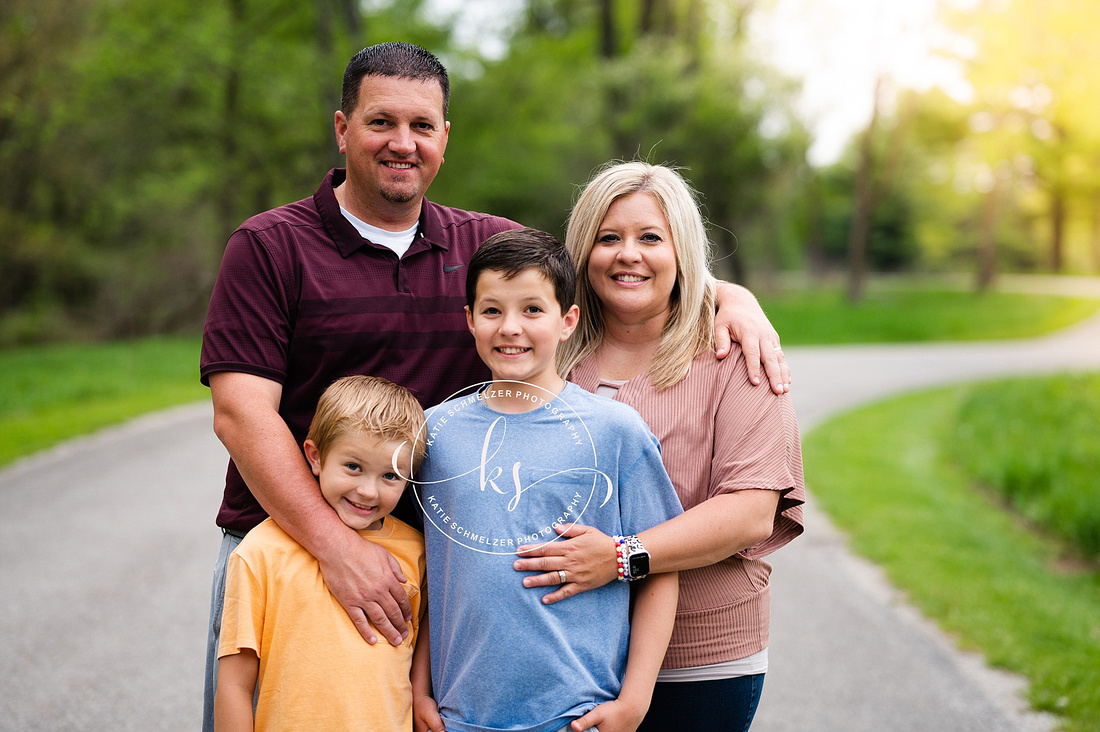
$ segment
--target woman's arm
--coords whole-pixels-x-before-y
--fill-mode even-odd
[[[631,588],[634,604],[631,623],[627,664],[622,688],[616,700],[599,705],[587,714],[571,723],[572,728],[578,732],[596,726],[602,732],[634,732],[648,711],[655,682],[672,633],[678,597],[678,574],[672,572],[652,575],[633,584]]]
[[[254,728],[253,711],[253,702],[258,674],[259,660],[256,652],[251,649],[242,649],[239,653],[221,657],[218,662],[217,685],[214,704],[215,728],[217,732],[252,732]]]
[[[686,570],[710,565],[761,543],[771,535],[780,491],[749,489],[716,496],[695,506],[676,517],[644,531],[638,535],[650,556],[651,570],[656,573]],[[616,554],[614,540],[593,527],[576,525],[561,533],[569,539],[517,550],[524,558],[515,560],[514,568],[520,571],[540,571],[544,573],[523,578],[524,587],[540,587],[561,584],[558,570],[565,570],[567,583],[542,598],[544,603],[551,604],[588,590],[605,585],[616,578]]]
[[[771,535],[780,492],[775,490],[748,489],[715,496],[672,519],[642,532],[639,537],[649,553],[653,572],[675,571],[708,566],[759,544]]]

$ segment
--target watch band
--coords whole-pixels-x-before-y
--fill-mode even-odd
[[[632,581],[641,579],[648,575],[650,570],[649,555],[638,537],[631,534],[631,536],[615,536],[617,559],[617,579],[621,581]]]

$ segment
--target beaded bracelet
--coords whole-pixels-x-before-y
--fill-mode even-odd
[[[616,549],[617,575],[617,579],[621,581],[630,581],[627,575],[626,542],[626,538],[620,534],[614,537]]]

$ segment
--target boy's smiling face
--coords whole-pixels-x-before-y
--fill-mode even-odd
[[[479,356],[490,369],[495,380],[511,380],[525,382],[557,394],[565,382],[556,374],[554,360],[557,346],[571,335],[577,324],[579,311],[574,304],[563,314],[552,283],[537,269],[526,269],[509,279],[501,271],[485,270],[478,277],[473,308],[466,308],[468,326],[473,334]]]
[[[353,432],[340,435],[333,440],[323,460],[313,442],[307,439],[304,445],[305,453],[313,472],[319,479],[322,495],[346,525],[356,530],[381,528],[382,519],[392,512],[406,487],[406,480],[393,469],[393,455],[398,452],[397,464],[401,473],[407,476],[411,467],[411,449],[407,443],[387,439],[361,432]]]

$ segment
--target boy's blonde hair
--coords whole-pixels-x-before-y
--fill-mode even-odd
[[[412,450],[412,471],[418,470],[426,450],[426,444],[420,433],[425,422],[423,409],[408,390],[389,381],[378,377],[355,375],[341,378],[328,387],[319,400],[307,437],[316,446],[322,462],[336,439],[349,433],[360,432],[386,440],[407,442]]]

